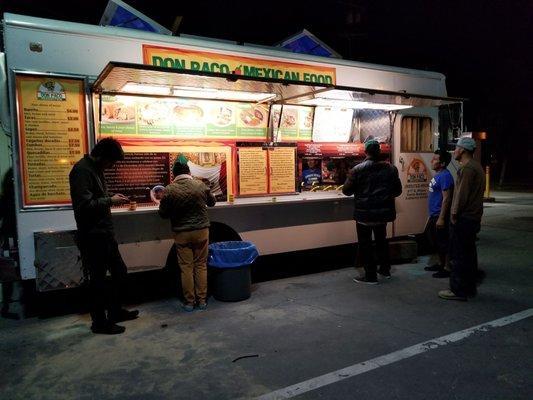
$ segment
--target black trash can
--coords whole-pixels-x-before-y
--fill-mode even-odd
[[[229,241],[223,242],[213,243],[209,245],[209,259],[208,264],[211,270],[212,278],[212,293],[216,300],[223,301],[233,302],[244,300],[249,298],[251,294],[251,273],[250,266],[258,255],[257,249],[251,242],[241,241]]]

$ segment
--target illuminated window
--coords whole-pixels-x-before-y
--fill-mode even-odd
[[[402,118],[401,125],[401,152],[433,152],[432,135],[432,119],[429,117],[423,117],[407,116]]]

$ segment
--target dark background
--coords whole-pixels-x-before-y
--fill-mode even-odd
[[[533,137],[530,126],[533,59],[533,0],[486,1],[476,0],[410,0],[406,1],[365,0],[295,1],[285,0],[250,1],[206,0],[187,1],[125,0],[128,4],[171,30],[176,15],[184,17],[177,32],[249,43],[273,45],[305,28],[313,33],[345,58],[358,61],[435,71],[445,74],[447,78],[448,95],[468,98],[464,109],[465,131],[488,131],[488,140],[483,144],[484,164],[491,162],[494,182],[500,183],[502,163],[507,160],[504,187],[533,187]],[[108,0],[79,2],[15,0],[2,0],[0,4],[0,11],[93,24],[98,24]]]

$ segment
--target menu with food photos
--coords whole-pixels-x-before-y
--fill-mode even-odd
[[[311,139],[313,119],[313,107],[283,105],[283,107],[279,105],[272,106],[271,124],[273,128],[274,136],[275,141],[282,142],[280,141],[289,142],[310,141]]]
[[[180,98],[170,98],[158,99],[133,96],[114,96],[104,95],[102,99],[99,129],[101,137],[111,136],[141,137],[145,138],[158,137],[172,137],[196,139],[250,139],[267,140],[268,106],[249,103],[190,99]]]

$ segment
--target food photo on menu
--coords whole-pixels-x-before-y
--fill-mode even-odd
[[[239,114],[240,122],[246,126],[253,127],[261,127],[266,126],[266,120],[267,110],[263,107],[251,105],[250,106],[246,105],[246,108],[242,109]]]
[[[117,97],[107,96],[102,99],[102,123],[121,123],[126,124],[131,123],[135,123],[135,103],[127,98],[121,97],[120,99]]]
[[[211,123],[216,126],[221,127],[225,127],[229,126],[233,124],[235,120],[233,107],[222,103],[218,103],[212,107],[211,112]]]
[[[170,153],[170,166],[177,160],[188,165],[191,172],[191,176],[202,181],[211,189],[211,193],[216,197],[217,201],[227,201],[227,175],[226,170],[227,166],[226,159],[226,154],[222,152],[185,152],[181,153]]]
[[[204,111],[200,105],[188,101],[184,101],[174,105],[172,108],[171,116],[172,115],[177,124],[194,125],[203,124]]]
[[[152,125],[168,124],[168,121],[171,109],[171,105],[164,101],[157,100],[138,104],[139,120],[140,125],[141,124],[153,126]]]

